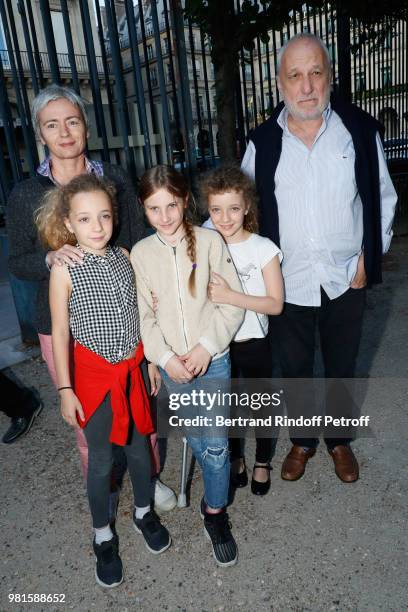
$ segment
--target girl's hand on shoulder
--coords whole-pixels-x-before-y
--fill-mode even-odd
[[[201,344],[197,344],[196,346],[184,355],[180,356],[180,359],[182,359],[187,369],[192,375],[196,376],[200,376],[204,375],[207,370],[211,360],[211,355]]]
[[[150,392],[152,396],[157,396],[161,386],[162,379],[159,370],[155,364],[149,362],[148,367],[148,373],[150,384],[151,391]]]
[[[174,382],[181,384],[189,382],[193,376],[186,367],[180,357],[173,355],[168,361],[165,367],[165,371]]]
[[[77,419],[77,414],[81,421],[84,421],[85,419],[83,411],[81,404],[79,400],[73,391],[68,389],[64,389],[61,393],[61,413],[63,418],[70,426],[75,427],[79,427]]]
[[[211,276],[211,280],[208,285],[207,293],[209,298],[213,303],[224,304],[229,303],[232,291],[227,281],[220,275],[214,272],[213,272]]]

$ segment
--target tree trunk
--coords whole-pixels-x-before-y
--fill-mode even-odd
[[[211,54],[214,67],[216,99],[216,107],[218,131],[218,153],[222,161],[237,159],[236,117],[235,95],[236,87],[236,80],[239,68],[237,46],[236,17],[234,11],[234,4],[229,0],[218,0],[217,9],[210,17],[210,28],[212,47]]]
[[[218,129],[218,151],[219,155],[222,160],[233,160],[237,158],[236,117],[235,97],[236,85],[236,76],[238,68],[237,54],[228,53],[228,55],[223,54],[220,62],[214,61],[216,100],[217,121]]]
[[[352,102],[352,91],[351,82],[352,78],[351,65],[350,38],[350,19],[348,15],[338,10],[337,15],[337,41],[338,63],[338,78],[339,82],[338,87],[339,91],[334,93],[339,94],[346,102]]]

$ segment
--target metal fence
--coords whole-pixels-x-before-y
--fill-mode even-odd
[[[71,78],[71,67],[69,55],[64,53],[57,53],[57,64],[62,77],[66,77]],[[89,75],[89,65],[87,56],[84,54],[75,54],[75,63],[77,72],[83,75]],[[39,64],[41,67],[42,74],[51,74],[50,58],[46,52],[38,52]],[[12,70],[12,61],[10,57],[10,52],[0,48],[0,59],[5,73]],[[25,74],[30,72],[30,58],[27,51],[19,51],[20,64]],[[104,68],[101,57],[96,57],[97,70],[99,75],[104,75]]]
[[[158,0],[150,3],[128,0],[120,4],[110,0],[59,1],[59,9],[63,22],[67,53],[58,53],[49,0],[32,3],[28,0],[5,0],[0,2],[0,38],[5,48],[0,50],[0,200],[3,205],[13,184],[35,171],[41,151],[34,139],[29,110],[31,98],[49,82],[67,83],[86,98],[92,117],[92,129],[89,147],[93,157],[123,164],[134,178],[145,168],[160,162],[172,163],[187,170],[191,175],[218,162],[218,134],[215,107],[215,79],[208,40],[197,26],[185,19],[179,0]],[[275,81],[277,53],[286,40],[304,29],[317,34],[326,42],[331,57],[334,89],[381,120],[386,130],[385,154],[396,164],[399,184],[403,185],[408,159],[408,113],[407,100],[408,66],[407,21],[392,22],[385,20],[376,27],[381,37],[374,38],[363,24],[345,17],[339,17],[328,2],[314,11],[303,4],[303,9],[289,12],[287,22],[281,30],[270,32],[269,43],[256,39],[252,50],[242,49],[239,54],[240,84],[236,92],[237,124],[237,154],[242,155],[249,131],[265,120],[280,99]],[[408,211],[406,188],[401,186],[400,215]],[[236,11],[240,10],[240,0],[236,0]],[[78,44],[86,51],[78,53]]]

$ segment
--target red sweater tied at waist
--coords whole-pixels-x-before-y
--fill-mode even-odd
[[[144,357],[143,344],[139,343],[134,357],[113,364],[76,342],[74,349],[75,379],[75,392],[82,406],[85,417],[85,421],[78,420],[79,425],[84,428],[95,411],[110,392],[113,417],[110,441],[118,445],[124,446],[128,440],[129,422],[129,411],[140,434],[147,435],[154,431],[150,413],[150,404],[140,368],[141,363]],[[130,411],[126,392],[129,375],[130,377]]]

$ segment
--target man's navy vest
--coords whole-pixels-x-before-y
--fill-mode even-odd
[[[338,100],[332,101],[331,105],[351,135],[355,151],[355,173],[356,183],[363,207],[363,240],[365,268],[369,285],[381,282],[382,239],[381,234],[381,205],[378,155],[376,140],[376,134],[383,131],[382,125],[364,111],[353,105]],[[282,129],[276,121],[283,107],[281,102],[274,110],[270,118],[258,127],[250,137],[256,147],[255,168],[255,177],[259,200],[259,212],[260,234],[269,238],[279,245],[279,224],[278,209],[275,194],[275,175],[282,149]]]

